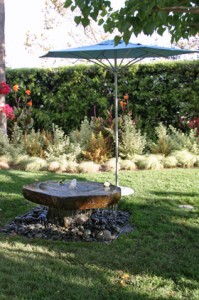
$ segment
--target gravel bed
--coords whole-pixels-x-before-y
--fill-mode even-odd
[[[47,218],[48,208],[43,206],[36,206],[24,215],[15,217],[10,223],[4,225],[0,230],[2,234],[12,236],[21,235],[30,239],[37,238],[42,239],[59,240],[67,242],[70,241],[101,242],[110,243],[118,238],[123,233],[131,232],[133,229],[129,222],[130,213],[114,209],[93,209],[91,213],[81,212],[76,212],[73,216],[65,217],[64,226],[60,226],[59,222],[50,222]]]

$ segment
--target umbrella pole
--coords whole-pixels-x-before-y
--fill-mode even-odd
[[[118,186],[119,186],[118,173],[118,104],[117,85],[118,87],[117,80],[117,64],[117,60],[115,57],[114,62],[114,79],[115,97],[115,154],[116,162],[115,179],[115,185]]]

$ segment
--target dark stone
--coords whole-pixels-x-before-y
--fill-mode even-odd
[[[45,217],[47,216],[48,211],[47,207],[42,206],[38,206],[22,216],[17,217],[9,224],[5,224],[0,230],[2,234],[11,236],[22,235],[30,239],[35,238],[66,241],[82,241],[91,242],[93,241],[109,243],[118,238],[120,234],[132,232],[132,228],[128,222],[129,220],[130,214],[126,212],[104,209],[97,209],[86,215],[78,213],[78,214],[67,218],[68,222],[66,227],[51,222],[47,220],[45,224],[42,224],[41,215]],[[32,216],[38,214],[37,222]],[[106,222],[100,222],[100,220],[104,220]],[[82,224],[82,219],[85,222]],[[95,223],[97,219],[99,222]],[[32,222],[29,222],[31,218]]]
[[[114,205],[120,200],[121,196],[121,189],[114,185],[110,185],[107,190],[103,183],[88,181],[83,181],[77,182],[76,188],[70,188],[71,182],[66,182],[61,184],[56,181],[48,181],[44,182],[38,182],[31,184],[25,185],[23,188],[23,194],[25,198],[33,202],[53,208],[61,211],[65,210],[66,211],[92,209],[101,208],[105,208],[109,206]]]

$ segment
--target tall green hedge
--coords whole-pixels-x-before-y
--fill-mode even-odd
[[[104,117],[107,110],[109,110],[114,103],[114,79],[112,73],[97,66],[81,65],[77,66],[53,69],[8,69],[6,73],[7,83],[11,85],[17,84],[22,85],[32,91],[34,125],[36,129],[51,129],[53,123],[61,127],[67,133],[73,129],[79,127],[81,122],[85,116],[91,117],[95,114]],[[165,124],[170,124],[178,126],[180,116],[199,116],[199,61],[172,61],[163,63],[138,64],[125,69],[119,73],[118,82],[118,90],[119,98],[122,99],[125,93],[129,93],[129,108],[132,112],[132,117],[136,119],[140,128],[149,134],[153,131],[155,126],[161,121]],[[7,96],[7,102],[13,106],[14,102],[13,92]]]

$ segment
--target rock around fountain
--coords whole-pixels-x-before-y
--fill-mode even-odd
[[[0,230],[4,235],[22,235],[28,238],[40,238],[53,240],[70,241],[85,241],[92,242],[92,241],[109,243],[118,238],[121,233],[131,231],[132,229],[128,222],[130,214],[127,212],[117,210],[117,204],[121,197],[121,188],[110,184],[107,182],[103,183],[88,181],[78,181],[74,179],[71,181],[66,181],[62,182],[54,181],[35,182],[24,186],[22,192],[26,200],[39,204],[22,216],[18,216],[10,223],[3,226]]]

